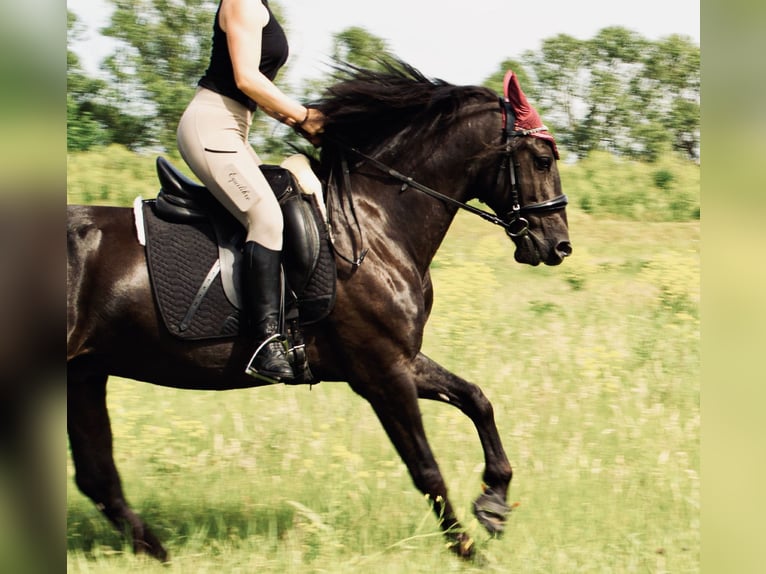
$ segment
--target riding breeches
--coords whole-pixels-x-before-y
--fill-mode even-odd
[[[177,132],[178,147],[182,157],[194,173],[220,203],[247,228],[247,239],[257,242],[268,248],[277,250],[282,248],[283,221],[280,207],[269,185],[259,167],[262,162],[249,143],[248,136],[252,120],[252,112],[236,101],[204,88],[198,88],[194,98],[187,107],[180,121]]]

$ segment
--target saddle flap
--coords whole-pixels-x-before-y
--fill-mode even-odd
[[[320,236],[316,221],[311,207],[306,199],[299,194],[293,193],[282,202],[282,211],[284,219],[285,239],[283,246],[283,261],[288,284],[293,291],[299,296],[303,294],[318,262],[320,247]]]

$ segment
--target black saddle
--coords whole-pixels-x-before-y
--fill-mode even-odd
[[[240,272],[245,233],[243,226],[217,202],[207,189],[182,174],[164,158],[158,157],[156,162],[160,188],[157,198],[143,202],[142,212],[150,274],[156,298],[164,321],[170,332],[181,338],[196,339],[237,336],[239,329],[238,312],[242,302]],[[285,316],[305,325],[321,320],[331,311],[335,298],[335,266],[326,225],[316,195],[304,193],[290,172],[278,166],[260,166],[281,206],[284,218],[283,265],[286,282]]]

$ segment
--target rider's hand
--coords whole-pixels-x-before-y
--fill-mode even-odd
[[[306,117],[303,121],[296,125],[296,131],[308,139],[313,145],[317,146],[321,143],[321,139],[320,135],[323,131],[325,120],[325,116],[319,109],[307,107],[307,113]]]

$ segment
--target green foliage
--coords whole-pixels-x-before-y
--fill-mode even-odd
[[[77,54],[68,49],[67,54],[67,150],[72,151],[83,151],[115,143],[124,145],[132,149],[137,149],[150,143],[149,118],[131,113],[126,109],[124,95],[111,84],[104,80],[89,77],[82,69]],[[75,39],[80,32],[80,26],[75,14],[68,10],[68,39]]]
[[[96,151],[81,153],[69,153],[67,159],[67,202],[75,204],[95,204],[121,206],[130,206],[137,195],[148,199],[157,195],[159,185],[155,169],[155,156],[132,152],[120,145],[111,145]],[[192,175],[184,163],[177,155],[170,155],[170,159],[188,175]]]
[[[585,97],[580,84],[579,76],[586,61],[587,53],[582,42],[571,36],[560,34],[554,37],[544,40],[540,49],[536,51],[527,51],[522,56],[522,61],[533,81],[521,84],[531,101],[536,106],[547,123],[556,133],[564,146],[570,149],[577,149],[577,142],[573,138],[577,124],[577,102]]]
[[[374,69],[381,69],[383,63],[392,58],[388,44],[385,40],[373,34],[364,28],[353,26],[333,35],[333,57],[336,61],[350,64],[361,68]]]
[[[184,109],[193,96],[196,84],[207,66],[212,42],[212,26],[216,3],[211,0],[183,0],[176,2],[164,0],[111,0],[114,7],[110,23],[102,33],[122,42],[122,48],[105,59],[104,66],[110,75],[112,83],[123,95],[121,110],[139,116],[152,115],[153,135],[157,142],[168,150],[175,149],[177,123]]]
[[[80,107],[71,93],[67,93],[67,150],[72,151],[85,151],[106,144],[108,140],[108,134],[104,126],[95,120],[92,115]]]
[[[625,159],[606,152],[592,152],[589,156],[573,164],[559,163],[563,185],[572,205],[589,214],[599,217],[615,217],[630,220],[657,221],[685,221],[700,218],[700,167],[672,153],[666,152],[660,155],[654,163],[646,163]]]
[[[108,143],[108,134],[104,126],[94,119],[92,114],[88,109],[89,103],[93,98],[103,87],[101,82],[87,77],[81,70],[79,59],[74,52],[67,50],[67,151],[83,151]],[[67,31],[68,39],[76,38],[81,32],[81,27],[75,14],[67,10]]]
[[[653,42],[623,27],[604,27],[592,39],[582,40],[563,34],[544,39],[539,50],[525,52],[519,59],[505,59],[484,84],[500,93],[505,69],[514,69],[531,101],[536,105],[563,148],[581,158],[600,149],[628,158],[656,162],[669,147],[696,161],[699,156],[700,120],[700,48],[689,39],[675,34]],[[197,81],[207,67],[215,2],[211,0],[110,0],[115,7],[110,24],[102,32],[122,42],[120,50],[107,55],[102,65],[109,74],[108,84],[87,78],[78,67],[75,54],[69,53],[68,92],[77,104],[69,115],[73,133],[70,139],[70,150],[84,150],[100,143],[120,143],[134,150],[157,144],[167,150],[175,149],[175,132],[180,115],[191,98]],[[333,35],[333,57],[338,61],[375,69],[392,57],[387,41],[356,25]],[[255,117],[253,139],[261,153],[283,156],[298,138],[293,132],[273,126],[273,121],[260,114]],[[325,77],[303,83],[300,97],[309,101],[317,98],[333,79],[332,72]],[[76,18],[70,13],[69,34],[77,34]],[[280,14],[278,3],[272,6]]]
[[[521,62],[529,74],[529,83],[521,83],[565,148],[581,157],[595,150],[605,150],[630,158],[656,161],[668,146],[694,160],[699,157],[700,117],[699,109],[700,91],[699,48],[687,38],[675,35],[656,41],[650,41],[621,26],[601,29],[592,40],[580,40],[563,34],[544,40],[540,50],[524,52]],[[487,80],[487,86],[493,86],[499,71]]]
[[[664,190],[669,190],[675,178],[672,172],[666,169],[660,169],[653,172],[653,177],[654,185],[658,188]]]
[[[570,199],[570,207],[600,218],[620,218],[628,220],[657,221],[686,221],[700,218],[700,167],[668,152],[652,164],[621,159],[605,152],[594,152],[588,157],[573,164],[559,163],[564,189]],[[69,153],[68,158],[68,203],[99,203],[128,206],[139,193],[148,199],[157,193],[157,180],[154,169],[155,155],[131,152],[122,146],[113,145],[106,148],[83,153]],[[176,153],[168,154],[171,160],[189,176],[194,177]],[[268,161],[279,163],[284,156],[263,156]]]

